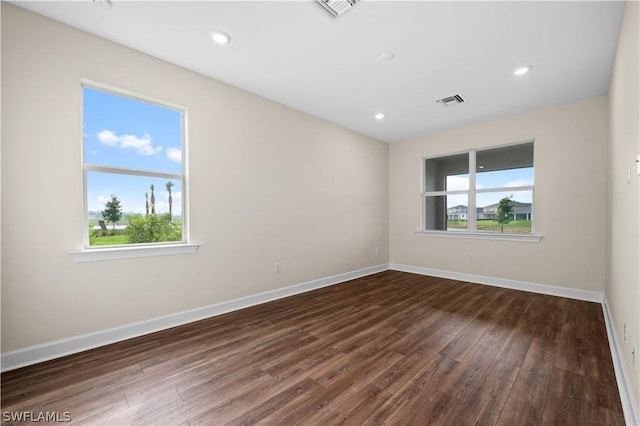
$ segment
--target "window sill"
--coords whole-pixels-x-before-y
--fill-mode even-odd
[[[499,234],[476,232],[467,232],[463,231],[459,232],[453,231],[417,231],[416,235],[421,236],[451,238],[474,239],[488,240],[507,241],[516,241],[538,243],[544,237],[540,235],[525,234]]]
[[[83,250],[71,252],[69,253],[73,260],[78,263],[115,260],[148,257],[170,255],[195,254],[201,244],[185,243],[181,244],[170,244],[141,246],[129,247],[123,246],[104,248],[90,248]]]

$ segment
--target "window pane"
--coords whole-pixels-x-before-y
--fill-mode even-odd
[[[425,160],[425,170],[426,192],[468,190],[469,188],[469,153],[455,155]]]
[[[533,166],[528,168],[492,171],[490,172],[479,172],[476,176],[476,188],[479,189],[509,187],[534,186],[533,173]]]
[[[134,99],[83,87],[83,119],[84,163],[135,169],[174,173],[182,173],[182,112]]]
[[[182,183],[180,179],[173,179],[97,172],[89,171],[87,175],[87,205],[90,246],[101,245],[172,241],[182,241]],[[102,212],[110,210],[107,205],[112,199],[112,195],[116,197],[120,203],[122,214],[119,219],[108,215],[104,216]],[[135,222],[137,234],[132,236],[133,228],[126,230],[130,227],[132,218],[144,219],[152,216],[156,216],[146,222]],[[167,187],[167,182],[171,182],[171,198]],[[151,184],[154,188],[152,197]],[[102,224],[106,227],[106,231],[102,228]],[[140,233],[146,233],[143,237]]]
[[[533,151],[533,142],[479,151],[476,154],[476,189],[527,186],[534,186]]]
[[[425,197],[425,230],[466,230],[468,226],[468,198],[467,194],[455,194],[457,195],[439,196],[429,196]]]
[[[532,213],[532,190],[527,191],[493,192],[478,193],[476,197],[476,231],[504,233],[531,233]]]

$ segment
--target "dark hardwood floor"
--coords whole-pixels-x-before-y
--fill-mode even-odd
[[[389,271],[352,281],[2,374],[1,398],[4,423],[7,413],[68,413],[72,424],[144,424],[185,425],[208,424],[327,425],[352,424],[537,425],[546,424],[585,425],[624,424],[601,308],[599,304],[397,272]]]

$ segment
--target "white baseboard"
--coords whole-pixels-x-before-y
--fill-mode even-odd
[[[602,303],[603,299],[603,293],[584,290],[553,286],[541,284],[490,277],[478,275],[454,272],[428,268],[399,264],[390,263],[389,269],[393,270],[456,280],[488,285],[497,287],[506,288],[562,297],[587,301]]]
[[[74,337],[2,354],[0,359],[1,371],[7,371],[91,349],[226,313],[259,304],[321,288],[384,271],[388,269],[494,286],[601,303],[603,310],[616,377],[627,425],[640,425],[639,412],[617,338],[613,321],[610,315],[606,297],[603,293],[517,281],[392,263],[379,265],[278,289],[145,321]]]
[[[211,305],[195,309],[92,333],[82,335],[2,354],[0,359],[1,371],[7,371],[91,349],[196,321],[208,318],[255,305],[336,284],[387,270],[389,264],[383,264],[303,283]]]
[[[622,354],[623,352],[618,340],[614,321],[611,316],[607,299],[605,294],[602,305],[609,342],[614,369],[623,409],[626,424],[630,426],[636,425],[640,425],[640,413],[636,401],[630,379]]]

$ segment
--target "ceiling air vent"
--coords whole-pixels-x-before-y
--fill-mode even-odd
[[[324,9],[330,13],[333,18],[340,16],[357,4],[361,0],[317,0],[318,3],[323,6]]]
[[[440,104],[444,107],[448,107],[454,105],[466,102],[466,100],[460,94],[457,94],[435,101]]]

